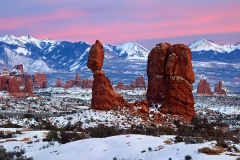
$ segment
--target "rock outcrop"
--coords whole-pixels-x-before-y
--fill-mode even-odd
[[[76,86],[80,87],[81,85],[81,79],[80,74],[76,74],[75,83]]]
[[[219,81],[219,82],[215,84],[214,92],[218,95],[221,96],[226,96],[226,92],[222,87],[222,81]]]
[[[25,73],[24,74],[23,65],[21,64],[17,65],[15,65],[13,70],[10,72],[9,72],[5,69],[4,68],[1,76],[0,74],[0,91],[6,91],[8,92],[10,96],[12,96],[16,98],[20,98],[30,96],[34,96],[33,92],[32,91],[33,87],[33,83],[32,78],[31,76]],[[20,86],[24,86],[24,89],[22,90],[21,91]]]
[[[192,92],[193,89],[192,84],[195,80],[194,73],[192,67],[192,54],[190,50],[186,45],[182,44],[178,44],[172,45],[168,43],[161,43],[156,45],[156,47],[152,49],[148,56],[148,64],[147,68],[148,82],[147,98],[149,106],[152,105],[157,106],[161,105],[160,110],[163,113],[168,114],[187,115],[191,116],[195,115],[194,104],[194,100]]]
[[[62,82],[60,78],[58,78],[56,83],[55,87],[62,87]]]
[[[47,83],[46,74],[41,73],[43,74],[39,73],[35,73],[34,76],[34,86],[38,88],[47,88],[48,87]]]
[[[28,77],[26,81],[24,91],[27,95],[28,96],[34,96],[33,91],[33,81],[31,77]]]
[[[127,85],[123,84],[120,80],[118,83],[116,87],[114,88],[119,89],[121,89],[128,90],[136,88],[146,89],[146,84],[143,76],[139,77],[137,77],[135,81],[132,81],[130,85]]]
[[[81,84],[81,88],[92,88],[93,84],[93,80],[86,78],[87,79],[83,79]]]
[[[70,88],[74,85],[72,85],[71,80],[67,80],[64,85],[64,88]]]
[[[211,92],[210,85],[205,79],[201,79],[199,83],[198,84],[197,91],[197,95],[200,96],[213,96],[213,93]]]
[[[102,69],[104,57],[104,51],[103,46],[99,40],[96,40],[95,44],[92,45],[90,49],[89,54],[87,65],[87,66],[91,71],[92,69],[93,77],[94,77],[92,91],[92,96],[91,107],[95,109],[106,110],[112,110],[110,109],[117,110],[119,106],[120,107],[126,106],[128,104],[124,101],[123,97],[116,93],[114,91],[111,84],[110,80],[106,77],[104,72]]]

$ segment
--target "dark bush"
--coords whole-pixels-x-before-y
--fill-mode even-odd
[[[185,160],[192,160],[192,157],[190,155],[186,155],[188,156],[185,156]]]

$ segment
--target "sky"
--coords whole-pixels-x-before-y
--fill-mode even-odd
[[[229,43],[235,43],[240,42],[240,0],[156,0],[22,0],[4,0],[0,2],[0,37],[8,34],[17,36],[30,35],[39,39],[49,38],[55,40],[64,40],[73,42],[84,41],[93,44],[97,38],[103,43],[117,45],[126,42],[135,41],[148,48],[154,47],[158,42],[182,43],[187,44],[203,38],[211,40],[218,44]]]

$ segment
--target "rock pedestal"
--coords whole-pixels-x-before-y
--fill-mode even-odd
[[[186,45],[182,44],[178,44],[172,45],[168,43],[161,43],[156,45],[156,47],[152,49],[148,56],[148,64],[147,68],[148,82],[147,98],[149,106],[153,105],[158,106],[160,105],[160,112],[167,114],[188,115],[192,116],[195,115],[194,104],[194,100],[192,92],[193,89],[192,84],[195,80],[194,74],[191,61],[192,59],[192,54],[190,50]]]
[[[123,100],[123,97],[114,92],[110,81],[105,75],[103,70],[101,70],[103,65],[104,56],[104,52],[103,47],[100,41],[98,39],[95,44],[93,44],[89,52],[89,56],[88,60],[87,67],[92,70],[93,76],[94,77],[92,91],[92,96],[91,107],[95,109],[105,110],[109,110],[113,109],[114,110],[118,109],[118,107],[126,106],[127,103]]]

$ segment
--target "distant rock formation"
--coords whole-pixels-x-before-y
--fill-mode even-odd
[[[81,85],[81,79],[80,74],[76,74],[75,83],[76,86],[80,87]]]
[[[96,40],[95,44],[92,45],[90,49],[89,54],[87,65],[87,66],[91,71],[92,69],[93,77],[94,77],[92,91],[92,96],[91,107],[95,109],[105,110],[109,110],[113,109],[114,110],[118,109],[118,107],[126,106],[128,104],[124,101],[123,97],[116,93],[114,91],[111,84],[110,80],[106,77],[104,72],[102,69],[104,58],[104,51],[102,43],[98,40]]]
[[[24,91],[27,95],[28,96],[34,96],[33,93],[33,81],[31,77],[28,77],[26,81]]]
[[[34,82],[33,82],[35,87],[40,88],[47,88],[48,87],[47,83],[46,74],[42,73],[35,73],[34,76]]]
[[[55,87],[62,87],[62,82],[60,78],[58,78],[56,83]]]
[[[64,83],[64,88],[79,87],[81,87],[81,83],[82,85],[80,74],[76,74],[76,75],[75,79],[73,79],[67,80],[65,84]]]
[[[148,82],[147,98],[149,106],[153,105],[157,106],[160,105],[160,111],[163,113],[168,114],[187,115],[191,116],[195,115],[194,104],[194,100],[192,92],[193,89],[192,84],[195,80],[194,73],[192,67],[192,54],[190,49],[186,45],[182,44],[178,44],[172,45],[168,43],[161,43],[156,45],[156,47],[152,49],[148,56],[148,64],[147,68]]]
[[[88,88],[92,88],[93,84],[93,80],[86,78],[87,79],[83,79],[81,84],[81,88],[85,88],[84,89]]]
[[[120,80],[118,83],[116,87],[114,88],[118,89],[131,90],[129,89],[139,88],[146,89],[146,84],[143,76],[139,77],[137,77],[135,81],[131,81],[133,82],[129,85],[127,85],[123,84]]]
[[[218,95],[221,96],[226,96],[226,92],[222,87],[222,81],[219,81],[219,82],[215,84],[214,92]]]
[[[70,88],[74,85],[72,85],[71,80],[67,80],[64,85],[64,88]]]
[[[208,80],[203,79],[202,78],[198,84],[197,91],[197,95],[200,96],[213,96],[213,93],[211,92],[210,85],[207,81]]]

